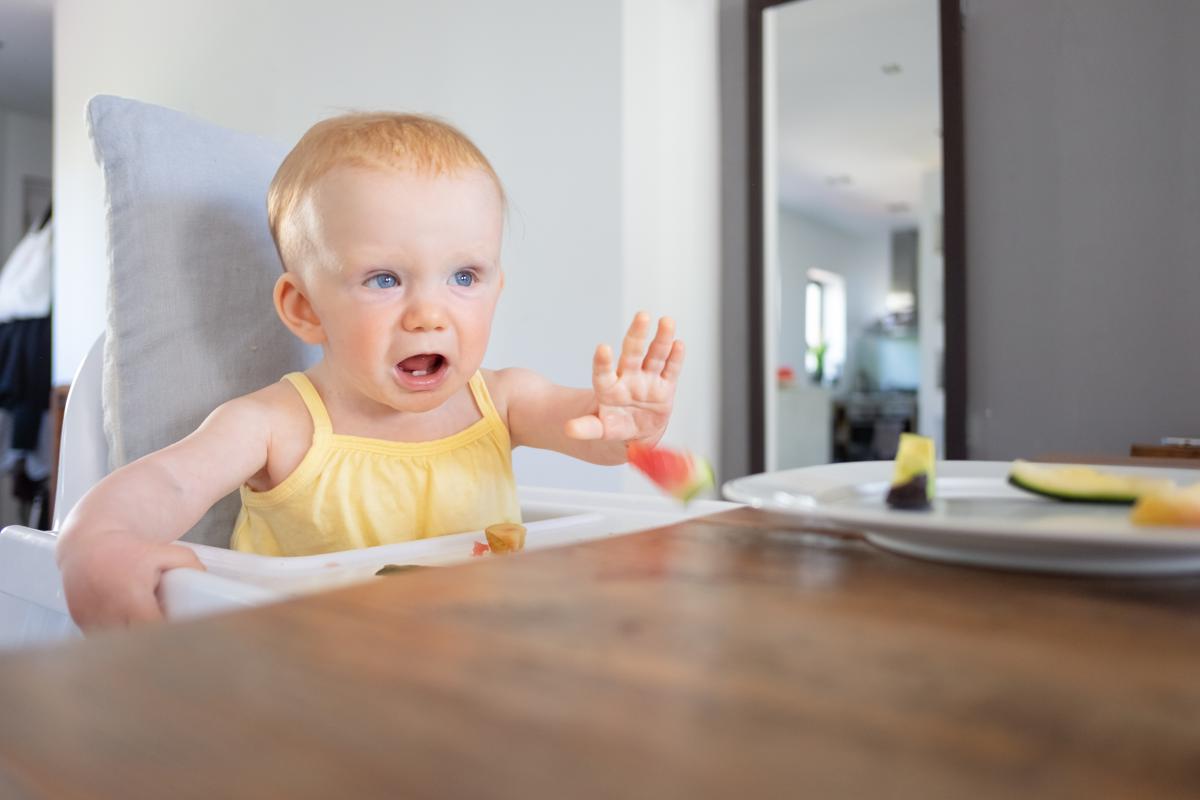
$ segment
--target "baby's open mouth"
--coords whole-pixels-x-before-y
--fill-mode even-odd
[[[402,372],[418,378],[434,374],[447,364],[446,360],[442,355],[434,353],[432,354],[421,354],[409,357],[399,362],[398,367]]]

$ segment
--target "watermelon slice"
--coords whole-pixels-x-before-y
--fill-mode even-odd
[[[627,456],[629,463],[643,473],[666,493],[685,503],[714,484],[714,475],[710,464],[704,458],[685,452],[633,443],[627,445]]]

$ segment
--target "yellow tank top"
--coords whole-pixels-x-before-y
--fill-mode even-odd
[[[240,488],[242,507],[234,527],[231,549],[273,556],[308,555],[387,544],[475,530],[500,522],[520,522],[508,429],[495,410],[482,375],[475,373],[468,386],[483,418],[456,434],[434,441],[406,443],[333,433],[328,412],[308,376],[298,372],[284,376],[299,392],[313,419],[314,433],[311,447],[293,473],[269,491],[257,492],[244,485]]]

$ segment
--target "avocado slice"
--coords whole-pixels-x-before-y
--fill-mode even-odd
[[[1175,485],[1170,480],[1141,478],[1105,473],[1087,466],[1038,464],[1022,460],[1015,460],[1010,470],[1008,482],[1020,489],[1043,496],[1069,502],[1132,504],[1142,495],[1151,491],[1161,491]]]

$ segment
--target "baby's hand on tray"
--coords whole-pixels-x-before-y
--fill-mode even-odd
[[[204,566],[192,550],[183,545],[159,542],[134,534],[119,532],[91,533],[74,530],[68,548],[60,548],[59,560],[67,603],[72,616],[82,629],[91,630],[161,620],[163,616],[156,594],[162,574],[171,568],[186,567],[204,570]]]

